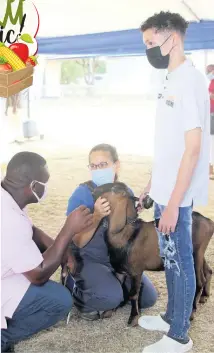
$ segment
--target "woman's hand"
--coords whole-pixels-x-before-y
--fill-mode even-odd
[[[107,199],[99,197],[95,203],[94,207],[94,211],[95,215],[96,215],[101,219],[109,215],[111,211],[110,209],[110,205]]]

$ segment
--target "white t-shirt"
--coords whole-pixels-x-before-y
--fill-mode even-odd
[[[166,206],[168,203],[176,183],[178,173],[180,165],[185,149],[185,132],[200,127],[202,130],[202,140],[200,156],[189,188],[186,193],[180,207],[190,206],[192,203],[196,206],[206,205],[208,201],[209,161],[210,105],[208,90],[204,76],[195,68],[190,60],[185,60],[185,62],[172,72],[167,74],[163,87],[158,95],[158,100],[156,116],[155,138],[154,159],[150,195],[156,203]]]

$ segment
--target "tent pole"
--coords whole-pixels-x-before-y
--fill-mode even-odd
[[[27,116],[30,121],[30,101],[29,88],[27,91]]]
[[[182,3],[195,18],[197,22],[200,22],[200,18],[198,16],[193,10],[186,2],[185,0],[180,1],[182,2]]]
[[[206,73],[206,68],[208,65],[208,50],[204,50],[204,59],[205,71]]]

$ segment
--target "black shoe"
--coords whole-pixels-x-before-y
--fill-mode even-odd
[[[1,346],[1,353],[8,352],[15,352],[14,347],[14,345],[9,343],[3,343]]]
[[[94,311],[96,312],[92,312],[86,313],[84,312],[80,313],[80,317],[83,319],[88,321],[92,321],[99,320],[100,318],[99,312]]]

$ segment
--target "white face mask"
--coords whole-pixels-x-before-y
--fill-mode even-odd
[[[210,81],[214,79],[214,72],[209,72],[207,75],[207,77]]]
[[[33,194],[36,198],[39,203],[43,201],[46,198],[47,194],[47,183],[43,183],[36,180],[34,180],[30,185],[31,190]],[[44,186],[44,191],[42,196],[40,198],[37,194],[32,188],[32,184],[34,184],[37,183]]]

